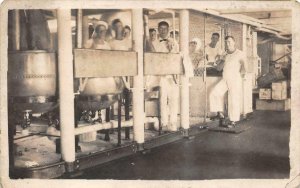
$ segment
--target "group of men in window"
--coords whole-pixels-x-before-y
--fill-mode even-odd
[[[224,95],[228,90],[229,102],[228,113],[230,122],[227,127],[234,127],[239,120],[240,116],[240,112],[242,89],[242,78],[245,74],[245,59],[243,53],[235,47],[235,39],[231,36],[225,37],[225,46],[226,50],[221,50],[219,43],[220,36],[219,33],[213,33],[211,37],[211,42],[205,46],[205,55],[201,49],[201,40],[197,38],[192,39],[189,43],[189,57],[194,69],[203,74],[205,68],[203,63],[207,61],[206,66],[211,66],[215,67],[219,70],[223,70],[223,78],[215,87],[209,95],[210,104],[210,108],[213,119],[218,118],[224,118],[223,110],[225,105],[220,101]],[[163,129],[170,131],[178,131],[177,117],[179,108],[179,81],[177,77],[173,75],[157,76],[147,76],[145,87],[147,90],[159,86],[160,88],[160,103],[161,121]],[[91,39],[85,45],[86,48],[113,50],[132,50],[131,29],[129,26],[123,26],[121,19],[114,19],[111,25],[112,31],[108,38],[108,23],[99,20],[95,25]],[[175,32],[169,30],[170,27],[167,21],[162,21],[158,23],[157,30],[153,28],[148,31],[150,35],[145,50],[149,52],[179,53],[179,47],[178,42],[179,34],[176,30],[175,36],[171,37]]]

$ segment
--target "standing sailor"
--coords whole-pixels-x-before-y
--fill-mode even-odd
[[[152,87],[160,86],[161,90],[160,91],[160,102],[161,116],[162,128],[165,129],[167,128],[168,131],[177,131],[177,116],[178,112],[179,88],[177,84],[178,82],[173,76],[169,75],[165,76],[148,76],[146,86],[147,88]],[[158,30],[159,36],[157,40],[152,41],[153,49],[154,47],[155,52],[178,53],[179,51],[179,45],[174,39],[169,37],[169,24],[165,21],[161,21],[158,25]]]
[[[229,128],[236,126],[236,121],[240,121],[240,114],[242,91],[242,79],[244,78],[246,71],[246,64],[245,57],[242,51],[236,49],[234,37],[230,36],[225,37],[226,53],[220,57],[220,61],[217,64],[217,68],[219,71],[223,69],[223,78],[212,90],[209,97],[210,103],[210,111],[216,113],[218,118],[224,118],[224,114],[222,112],[224,108],[223,99],[224,95],[228,90],[228,114],[230,122],[228,125]]]

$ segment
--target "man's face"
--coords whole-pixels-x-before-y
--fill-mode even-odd
[[[225,42],[226,48],[228,51],[234,51],[235,49],[235,42],[232,38],[228,38]]]
[[[126,29],[123,30],[123,37],[126,38],[130,37],[130,30],[126,28]]]
[[[219,37],[216,35],[212,35],[211,40],[212,43],[215,44],[219,41]]]
[[[179,34],[177,33],[175,33],[175,37],[176,41],[179,41]],[[174,38],[173,31],[171,31],[170,34],[170,38]]]
[[[197,43],[195,42],[190,42],[189,45],[189,51],[190,53],[194,53],[196,49],[197,45]]]
[[[155,41],[157,36],[156,31],[152,31],[151,33],[150,31],[150,39],[153,41]]]
[[[106,34],[106,30],[107,31],[105,26],[103,25],[98,25],[95,30],[96,34],[97,32],[98,37],[103,38],[105,38]]]
[[[100,30],[100,34],[101,38],[105,38],[106,36],[106,34],[107,30],[105,26],[101,25],[100,28],[101,26]]]
[[[169,27],[165,25],[162,25],[158,28],[159,36],[164,39],[165,38],[167,38],[169,31]]]
[[[177,33],[176,32],[175,37],[176,41],[179,41],[179,34]]]
[[[118,32],[123,30],[123,24],[121,22],[117,22],[114,27],[116,32]]]

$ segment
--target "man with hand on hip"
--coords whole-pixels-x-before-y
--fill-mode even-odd
[[[228,36],[225,38],[226,52],[220,58],[220,59],[217,63],[217,67],[218,71],[223,70],[223,74],[222,79],[212,90],[209,97],[210,103],[210,111],[216,113],[218,118],[224,119],[224,115],[222,112],[224,108],[223,99],[224,95],[228,90],[228,115],[230,122],[227,126],[229,128],[236,126],[236,122],[240,120],[241,109],[242,87],[242,81],[245,75],[246,71],[246,63],[244,53],[236,48],[235,44],[235,40],[233,36]]]

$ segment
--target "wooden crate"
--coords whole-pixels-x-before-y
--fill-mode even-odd
[[[259,99],[270,100],[272,96],[272,93],[270,88],[260,88],[259,91]]]
[[[264,110],[281,111],[285,111],[290,110],[290,99],[280,100],[267,100],[257,99],[256,102],[256,110]]]
[[[287,98],[287,90],[272,90],[272,99],[275,100],[286,100]]]

